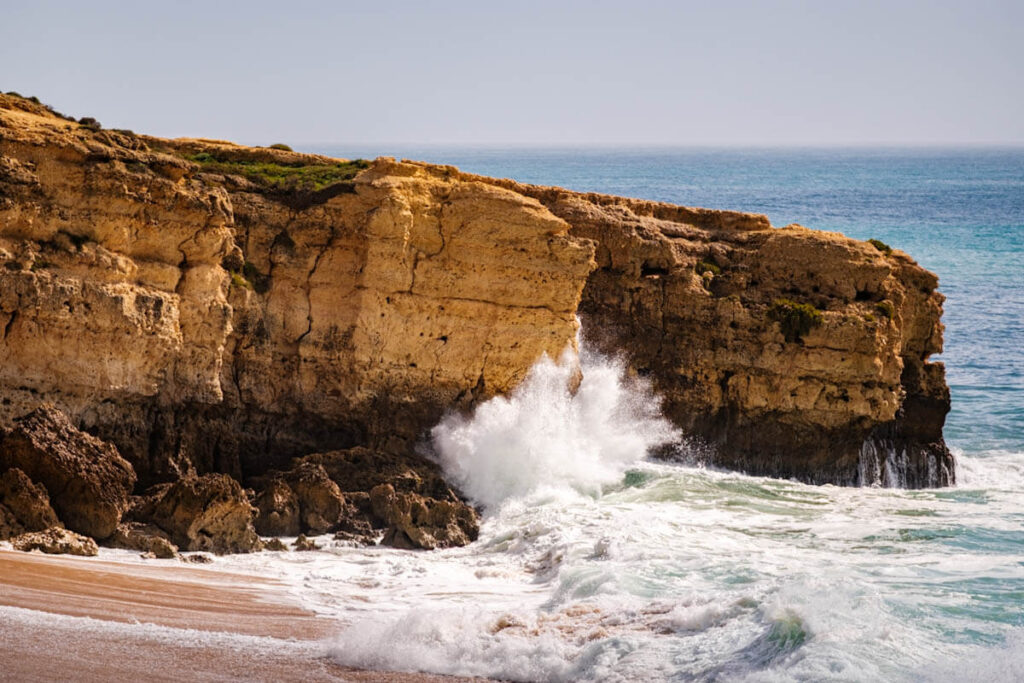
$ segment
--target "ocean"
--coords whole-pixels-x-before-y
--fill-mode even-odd
[[[341,665],[482,676],[518,681],[899,681],[1024,681],[1024,150],[859,149],[753,150],[484,149],[326,147],[305,150],[347,157],[396,156],[456,165],[467,171],[523,181],[708,207],[766,213],[776,226],[792,223],[888,242],[939,274],[945,305],[946,342],[944,355],[953,401],[945,435],[959,462],[956,488],[916,491],[818,486],[646,460],[653,445],[682,438],[658,413],[658,398],[644,385],[628,381],[614,361],[583,352],[584,381],[575,397],[565,391],[566,363],[541,361],[515,394],[481,405],[471,417],[448,417],[431,433],[435,451],[452,480],[485,509],[480,540],[468,547],[434,552],[355,548],[324,538],[325,549],[310,553],[265,553],[220,559],[214,566],[279,576],[303,605],[337,619],[338,633],[326,649]]]

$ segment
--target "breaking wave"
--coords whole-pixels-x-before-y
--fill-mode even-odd
[[[472,416],[450,415],[431,431],[434,447],[447,476],[473,501],[491,509],[511,498],[520,498],[545,490],[571,488],[583,494],[598,495],[605,486],[619,482],[627,469],[647,456],[651,449],[681,439],[678,430],[660,415],[660,403],[644,380],[628,377],[623,362],[582,349],[578,356],[570,349],[556,362],[546,356],[535,364],[522,384],[507,397],[498,396],[478,406]],[[575,392],[571,390],[581,371],[583,376]]]

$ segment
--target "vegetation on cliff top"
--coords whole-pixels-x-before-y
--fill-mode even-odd
[[[75,121],[72,117],[66,115],[58,111],[51,106],[43,102],[37,96],[25,96],[15,91],[9,91],[5,93],[8,96],[20,99],[39,106],[45,110],[58,117],[70,121]]]
[[[868,242],[877,249],[883,253],[887,255],[892,254],[892,249],[889,245],[882,241],[877,239],[869,239]]]
[[[809,304],[801,304],[785,298],[780,298],[775,300],[769,310],[768,315],[770,319],[779,323],[782,332],[787,342],[801,341],[803,336],[809,333],[812,329],[821,325],[823,321],[822,312]]]
[[[241,176],[265,188],[283,191],[319,191],[341,182],[349,181],[361,170],[366,168],[370,165],[368,161],[360,159],[327,164],[279,163],[265,161],[218,158],[215,154],[206,151],[184,155],[186,159],[199,164],[204,172]]]

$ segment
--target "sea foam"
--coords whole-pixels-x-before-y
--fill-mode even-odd
[[[433,445],[447,476],[473,501],[487,507],[496,506],[511,498],[521,498],[543,490],[570,488],[587,495],[598,495],[604,486],[620,481],[625,470],[648,455],[651,449],[681,439],[679,432],[660,413],[660,401],[654,396],[647,381],[628,377],[623,362],[582,349],[578,356],[568,348],[557,363],[545,355],[532,368],[522,384],[507,397],[498,396],[478,406],[471,416],[451,414],[432,430]],[[579,370],[583,377],[575,393],[571,389]]]

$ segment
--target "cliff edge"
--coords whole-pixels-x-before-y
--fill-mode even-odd
[[[356,162],[207,140],[164,140],[75,122],[23,98],[0,94],[0,427],[50,401],[80,428],[113,443],[137,473],[140,487],[216,472],[247,482],[290,466],[296,457],[360,447],[405,458],[447,410],[464,409],[515,386],[543,353],[554,356],[575,343],[579,315],[592,342],[605,353],[619,354],[664,397],[666,415],[695,440],[688,451],[720,466],[820,483],[933,486],[953,483],[953,463],[941,434],[950,399],[941,364],[927,361],[943,344],[937,278],[900,251],[798,226],[774,229],[762,215],[700,209],[523,184],[462,173],[455,168],[388,159]]]

